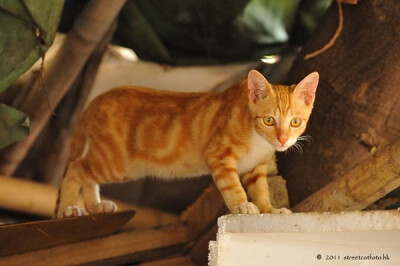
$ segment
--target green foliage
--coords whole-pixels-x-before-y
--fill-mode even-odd
[[[30,68],[41,55],[40,49],[38,44],[41,43],[44,51],[52,44],[58,25],[64,1],[62,0],[53,1],[43,0],[0,0],[0,89],[0,93],[6,89],[22,74]],[[35,27],[39,29],[40,35],[36,39],[36,34]]]
[[[292,26],[296,19],[296,14],[300,1],[301,0],[253,0],[245,7],[243,14],[239,17],[238,21],[242,27],[242,32],[257,44],[261,45],[265,45],[277,43],[286,43],[289,39],[289,33]]]
[[[29,119],[27,115],[17,110],[6,106],[0,103],[0,148],[2,148],[12,143],[12,142],[20,140],[26,137],[29,133]]]
[[[0,93],[6,90],[19,76],[25,72],[36,62],[52,43],[56,33],[64,2],[63,0],[52,1],[44,0],[0,0]],[[27,115],[10,107],[0,104],[0,148],[10,144],[27,136],[29,132],[29,119]]]
[[[209,64],[231,62],[243,60],[259,59],[266,54],[278,53],[291,38],[294,30],[299,28],[299,23],[308,23],[304,27],[308,30],[300,36],[307,38],[309,32],[315,28],[316,22],[324,12],[331,0],[201,0],[128,0],[119,17],[119,25],[114,39],[120,44],[132,48],[141,59],[164,63],[181,65],[190,64]],[[309,5],[310,1],[319,8],[314,9]],[[301,17],[298,12],[302,10]]]

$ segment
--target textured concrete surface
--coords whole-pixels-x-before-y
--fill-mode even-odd
[[[253,265],[400,265],[400,211],[370,211],[366,212],[326,213],[299,213],[284,215],[272,215],[268,214],[254,215],[230,215],[221,217],[218,222],[219,228],[216,241],[210,243],[210,265],[216,266]]]

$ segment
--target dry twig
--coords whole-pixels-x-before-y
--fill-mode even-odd
[[[335,33],[328,43],[326,44],[320,49],[309,54],[305,55],[304,60],[307,60],[315,57],[324,52],[334,45],[334,44],[340,35],[341,32],[343,28],[343,14],[342,5],[342,0],[337,0],[338,7],[338,11],[339,23],[337,29]]]

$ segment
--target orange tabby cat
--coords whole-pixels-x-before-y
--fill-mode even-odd
[[[199,176],[211,173],[230,211],[236,214],[274,213],[291,212],[286,209],[274,209],[270,202],[266,174],[276,174],[275,151],[284,151],[293,145],[304,131],[312,109],[319,77],[316,72],[310,74],[297,85],[288,86],[272,85],[256,70],[251,70],[247,79],[221,93],[186,93],[170,92],[138,87],[118,87],[95,98],[83,114],[72,139],[70,159],[66,173],[62,183],[56,214],[58,218],[81,215],[82,211],[75,205],[78,195],[82,189],[85,208],[90,213],[113,212],[117,210],[117,206],[111,201],[101,201],[99,193],[99,184],[131,180],[148,176],[153,176],[167,179]],[[249,202],[242,183],[247,190],[254,204]]]

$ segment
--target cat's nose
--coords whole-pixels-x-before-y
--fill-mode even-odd
[[[279,135],[278,140],[281,144],[282,146],[288,141],[288,137],[283,135],[284,136],[280,136]]]

